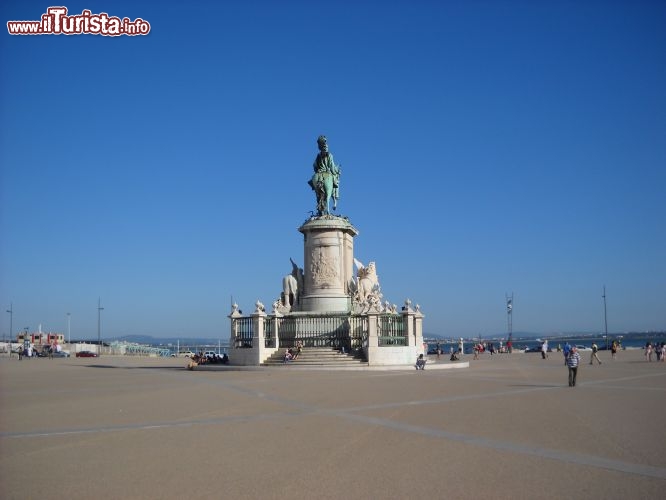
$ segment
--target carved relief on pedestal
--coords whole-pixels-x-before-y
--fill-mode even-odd
[[[315,250],[315,254],[310,264],[310,271],[313,284],[317,287],[324,287],[329,286],[334,287],[339,285],[339,260],[337,255],[325,251],[327,247],[322,247]]]

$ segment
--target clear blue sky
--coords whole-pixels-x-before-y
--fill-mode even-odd
[[[2,35],[0,47],[0,297],[3,334],[9,334],[9,305],[13,304],[14,333],[26,326],[65,333],[69,311],[73,338],[97,338],[97,300],[102,297],[102,336],[139,335],[228,338],[231,295],[247,313],[258,298],[269,305],[281,291],[281,278],[291,270],[290,257],[303,264],[302,235],[296,230],[316,206],[309,185],[318,134],[326,134],[336,161],[342,165],[340,210],[359,230],[354,252],[361,262],[375,261],[385,298],[400,306],[407,296],[423,308],[426,332],[454,336],[490,335],[506,331],[505,293],[515,293],[514,330],[544,333],[603,330],[602,286],[607,285],[608,331],[666,329],[666,4],[662,1],[608,1],[250,2],[65,2],[71,13],[93,12],[150,21],[152,33],[135,37]],[[38,20],[51,3],[26,1],[2,3],[2,20]]]

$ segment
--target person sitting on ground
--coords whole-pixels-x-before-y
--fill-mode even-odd
[[[450,361],[455,361],[459,360],[459,356],[458,356],[457,352],[452,350],[451,352]]]
[[[415,368],[418,370],[424,370],[425,368],[426,363],[426,359],[424,359],[424,355],[422,354],[420,354],[416,361],[416,363]]]
[[[293,361],[293,355],[290,348],[285,351],[284,358],[284,363],[287,363]]]

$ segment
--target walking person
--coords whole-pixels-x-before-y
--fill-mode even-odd
[[[577,349],[574,345],[571,350],[567,359],[568,372],[569,376],[569,387],[575,387],[576,384],[577,372],[580,361],[580,356]]]
[[[597,344],[593,342],[592,347],[591,345],[592,351],[589,364],[592,365],[594,360],[596,359],[599,365],[601,363],[597,353],[598,352],[598,348]]]
[[[439,342],[437,342],[436,347],[436,351],[437,359],[439,360],[441,355],[442,349],[441,351],[441,346]]]
[[[546,359],[548,356],[547,351],[548,353],[548,341],[546,340],[542,343],[541,347],[542,359]]]
[[[565,367],[567,364],[567,359],[570,353],[572,347],[571,346],[567,340],[563,348],[564,362]]]
[[[614,340],[612,343],[611,348],[612,359],[615,360],[617,356],[617,354],[618,346],[617,341]]]

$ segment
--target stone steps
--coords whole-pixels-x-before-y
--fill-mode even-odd
[[[264,366],[273,366],[290,364],[304,366],[330,366],[334,367],[347,366],[367,366],[367,363],[361,355],[347,354],[341,354],[338,350],[331,348],[305,348],[297,359],[289,363],[284,363],[283,359],[285,349],[281,349],[261,364]]]

